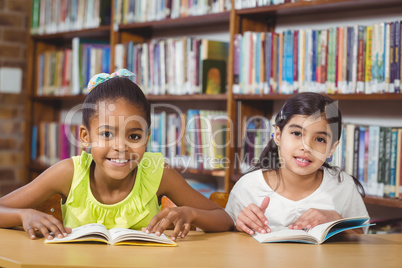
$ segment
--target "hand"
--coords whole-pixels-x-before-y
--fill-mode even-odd
[[[329,210],[321,210],[313,208],[311,208],[308,210],[302,215],[292,224],[287,227],[290,229],[295,229],[312,228],[320,224],[341,219],[342,219],[342,216],[335,211]]]
[[[250,204],[240,212],[236,221],[236,228],[238,231],[242,231],[247,233],[251,235],[254,234],[254,230],[260,233],[266,233],[271,231],[268,225],[268,221],[264,214],[266,209],[269,206],[270,198],[266,196],[262,202],[260,207],[254,204]]]
[[[154,233],[159,237],[163,232],[166,229],[172,224],[174,225],[174,230],[171,236],[171,240],[175,241],[178,236],[182,237],[182,238],[186,236],[190,230],[193,221],[195,217],[192,208],[183,206],[181,207],[166,208],[153,217],[149,224],[146,228],[143,228],[143,231],[147,233]]]
[[[21,211],[21,219],[23,226],[24,230],[28,233],[32,240],[36,238],[36,231],[40,232],[46,238],[50,240],[54,238],[49,231],[53,232],[54,236],[61,238],[65,237],[72,232],[72,228],[64,227],[60,221],[53,216],[33,209],[25,209]]]

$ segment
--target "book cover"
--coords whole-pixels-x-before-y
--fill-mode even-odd
[[[295,242],[300,243],[321,244],[331,237],[335,235],[344,231],[354,229],[375,225],[368,223],[369,219],[368,217],[354,217],[352,218],[346,218],[318,225],[310,229],[295,230],[289,229],[285,229],[264,234],[257,233],[252,236],[260,243],[281,242]]]
[[[54,237],[54,238],[50,240],[46,239],[44,243],[49,244],[67,243],[86,242],[96,242],[105,243],[109,245],[130,245],[153,246],[177,246],[177,244],[171,240],[164,234],[158,236],[153,233],[148,234],[144,232],[136,230],[121,228],[106,229],[104,225],[97,223],[91,223],[93,224],[88,224],[72,229],[72,232],[67,237],[61,238]]]
[[[357,178],[359,181],[363,186],[365,188],[364,172],[365,164],[365,137],[366,127],[364,126],[360,126],[359,146],[358,161],[358,174]]]
[[[202,74],[203,72],[202,81],[202,92],[205,94],[218,94],[225,93],[226,89],[226,61],[220,60],[207,59],[202,61]]]
[[[365,63],[365,50],[366,52],[365,45],[365,41],[366,27],[362,26],[358,26],[358,41],[357,62],[357,78],[356,93],[364,93],[364,87],[365,67],[364,69]]]

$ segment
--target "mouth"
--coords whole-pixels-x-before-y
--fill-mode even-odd
[[[124,164],[130,161],[131,160],[125,159],[121,159],[107,158],[108,161],[119,164]]]
[[[302,163],[311,163],[312,161],[306,158],[298,157],[294,157],[296,160]]]

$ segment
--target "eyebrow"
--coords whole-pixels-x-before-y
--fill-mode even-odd
[[[102,125],[98,127],[98,129],[103,128],[105,128],[115,130],[116,128],[112,126],[106,125]],[[145,131],[141,128],[132,128],[128,129],[130,132],[133,131],[140,131],[144,132]]]
[[[303,129],[300,125],[294,124],[292,124],[288,127],[291,128],[296,128],[300,129],[304,131],[306,131],[306,129]],[[330,138],[331,138],[331,137],[330,133],[323,131],[318,131],[320,132],[316,132],[316,134],[321,134],[325,135]]]

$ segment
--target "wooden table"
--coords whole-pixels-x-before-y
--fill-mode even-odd
[[[388,235],[338,235],[328,240],[322,245],[287,243],[260,244],[248,235],[243,233],[231,232],[208,234],[202,232],[192,231],[186,238],[178,240],[178,247],[110,246],[102,244],[44,244],[44,239],[30,240],[25,232],[16,230],[0,229],[0,267],[142,267],[267,267],[289,267],[293,268],[330,267],[342,268],[347,267],[387,267],[402,267],[402,234]]]

